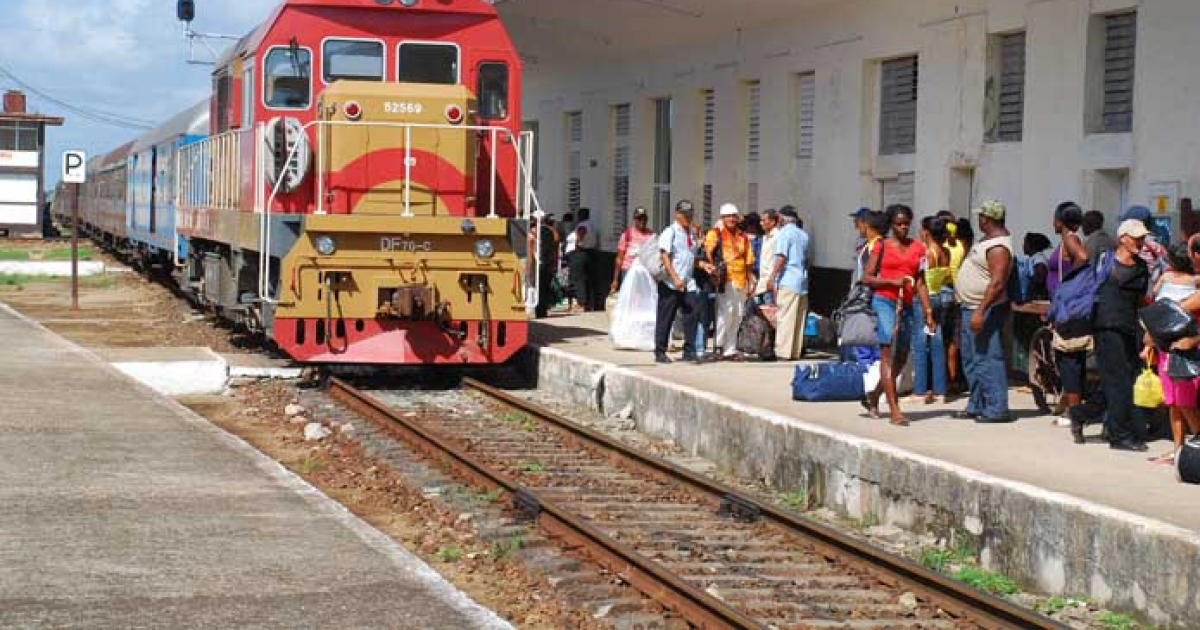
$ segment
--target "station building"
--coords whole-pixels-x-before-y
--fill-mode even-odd
[[[25,95],[18,91],[7,91],[3,97],[3,109],[0,113],[0,237],[42,238],[46,220],[44,180],[45,156],[45,135],[47,126],[61,126],[64,119],[27,112]]]
[[[590,1],[506,0],[497,4],[526,60],[524,124],[538,133],[538,192],[546,210],[558,214],[590,206],[611,249],[636,205],[649,207],[655,227],[667,224],[674,199],[691,198],[709,225],[719,204],[732,201],[746,212],[796,204],[812,236],[814,276],[843,280],[852,264],[855,235],[847,215],[863,205],[879,209],[895,201],[911,205],[919,217],[947,209],[961,216],[982,200],[996,198],[1008,205],[1013,234],[1037,231],[1050,234],[1053,207],[1067,198],[1104,213],[1111,233],[1120,212],[1134,202],[1153,207],[1178,230],[1180,200],[1200,194],[1200,42],[1200,3],[1195,0],[667,0]]]

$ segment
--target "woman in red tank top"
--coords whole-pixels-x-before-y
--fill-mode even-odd
[[[926,258],[926,249],[922,243],[909,237],[914,214],[909,207],[897,204],[889,207],[886,215],[866,218],[891,225],[891,234],[889,238],[874,245],[864,273],[863,282],[875,290],[872,303],[878,322],[877,334],[881,351],[881,379],[875,390],[867,394],[863,402],[872,418],[879,418],[879,397],[886,393],[892,425],[906,426],[910,423],[901,412],[896,389],[899,370],[906,362],[911,338],[913,296],[919,296],[926,321],[921,323],[930,331],[935,328],[923,271]]]

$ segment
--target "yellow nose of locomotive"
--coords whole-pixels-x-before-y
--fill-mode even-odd
[[[466,216],[474,208],[476,134],[463,129],[470,124],[473,101],[470,92],[461,85],[393,84],[375,82],[339,81],[327,88],[321,97],[321,117],[326,121],[320,159],[329,183],[324,195],[333,213],[433,216]]]

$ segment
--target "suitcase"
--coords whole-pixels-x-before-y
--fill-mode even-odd
[[[1185,442],[1176,457],[1177,478],[1184,483],[1200,485],[1200,436]]]
[[[765,361],[772,361],[776,358],[774,350],[775,340],[775,328],[764,315],[751,297],[745,305],[745,313],[737,334],[736,345],[738,351],[746,355],[753,356]]]
[[[794,400],[813,402],[852,401],[859,400],[865,395],[864,382],[865,367],[856,362],[848,362],[836,363],[831,362],[797,366],[792,384]]]

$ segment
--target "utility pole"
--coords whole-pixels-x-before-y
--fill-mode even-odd
[[[71,311],[79,311],[78,280],[78,261],[79,253],[78,249],[80,224],[80,204],[82,183],[75,183],[74,188],[74,201],[72,205],[71,242]]]

